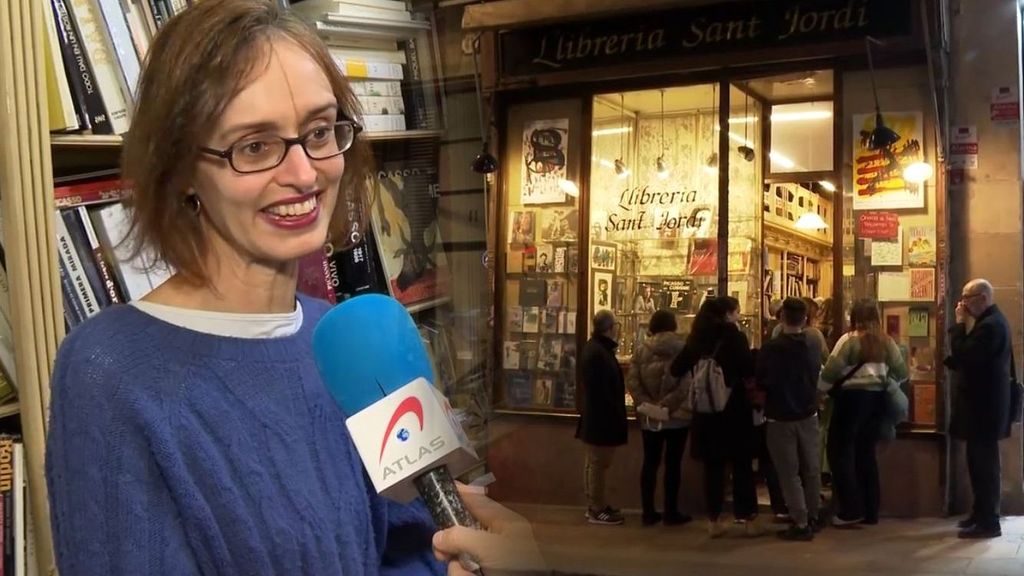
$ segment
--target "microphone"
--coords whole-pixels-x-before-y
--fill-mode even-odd
[[[470,468],[478,457],[446,398],[432,385],[433,369],[416,325],[404,306],[392,298],[377,294],[366,294],[341,302],[325,314],[315,328],[313,338],[314,355],[322,380],[347,417],[346,425],[366,470],[378,494],[401,503],[408,503],[418,495],[423,498],[435,523],[442,530],[456,525],[479,528],[479,524],[465,508],[452,477]],[[479,564],[465,556],[459,560],[466,569],[479,571]]]

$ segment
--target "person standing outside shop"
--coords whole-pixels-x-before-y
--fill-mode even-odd
[[[787,298],[782,305],[782,333],[765,344],[760,350],[757,360],[757,386],[765,392],[765,408],[767,441],[792,522],[788,529],[779,533],[779,537],[789,540],[811,541],[817,523],[820,492],[820,443],[817,414],[818,398],[817,383],[821,367],[820,343],[814,338],[809,338],[804,330],[808,317],[808,309],[805,302],[796,298]]]
[[[984,279],[975,279],[965,285],[955,311],[957,324],[950,329],[950,353],[945,362],[946,366],[955,371],[958,377],[950,432],[954,437],[966,441],[967,464],[973,495],[973,508],[970,516],[958,523],[960,538],[992,538],[1001,536],[1000,515],[1000,485],[1001,469],[998,442],[1011,434],[1010,389],[1012,369],[1012,345],[1007,319],[995,304],[992,285]]]
[[[691,414],[687,405],[688,379],[672,377],[668,367],[685,344],[685,339],[677,333],[676,315],[667,310],[657,310],[649,320],[649,336],[633,355],[626,383],[636,405],[642,431],[643,445],[643,462],[641,471],[642,523],[647,526],[663,521],[667,525],[678,525],[688,522],[693,518],[680,512],[678,506],[682,460],[687,438]],[[654,499],[658,473],[663,452],[665,461],[664,480],[664,515],[655,510]]]
[[[610,310],[601,310],[592,319],[593,331],[581,354],[583,386],[583,402],[576,436],[584,442],[586,448],[584,471],[585,490],[588,506],[586,517],[589,523],[611,525],[623,524],[622,512],[610,506],[606,499],[606,479],[616,448],[627,443],[627,423],[624,376],[615,354],[618,344],[618,324],[615,316]]]

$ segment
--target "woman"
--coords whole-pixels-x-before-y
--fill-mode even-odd
[[[705,496],[709,518],[709,533],[714,539],[724,534],[726,526],[720,521],[724,500],[725,466],[731,462],[733,473],[733,512],[736,523],[743,524],[748,536],[761,535],[761,530],[756,521],[758,506],[752,468],[753,434],[753,418],[752,409],[746,395],[745,383],[754,373],[753,359],[748,340],[737,324],[739,317],[739,303],[734,297],[723,296],[708,299],[701,305],[683,349],[672,362],[671,373],[674,377],[687,376],[702,358],[712,357],[721,368],[726,382],[731,391],[725,409],[718,413],[693,413],[694,446],[696,455],[705,462]]]
[[[58,568],[62,574],[88,575],[133,574],[440,574],[446,569],[430,554],[434,528],[422,505],[400,506],[378,497],[366,480],[340,411],[319,379],[311,348],[312,330],[329,305],[296,293],[297,258],[323,248],[330,227],[339,244],[357,241],[368,168],[366,146],[358,140],[358,103],[321,41],[301,22],[266,0],[206,0],[170,20],[153,40],[141,80],[133,126],[125,138],[122,161],[124,177],[133,183],[134,228],[141,247],[149,248],[177,273],[141,301],[109,308],[75,329],[62,343],[54,370],[46,466]],[[437,534],[439,558],[451,558],[465,532]],[[464,573],[452,562],[448,573]]]
[[[684,379],[671,376],[669,367],[673,359],[684,347],[685,341],[677,332],[676,316],[667,310],[658,310],[650,318],[648,331],[650,335],[633,355],[626,385],[640,413],[643,443],[643,462],[641,475],[642,521],[643,525],[653,525],[663,520],[666,525],[678,525],[690,521],[690,517],[681,513],[678,508],[678,501],[682,461],[690,420],[690,412],[686,404],[688,389],[684,384]],[[655,510],[654,499],[658,471],[663,451],[665,456],[664,489],[664,516]]]
[[[874,301],[865,299],[855,302],[850,313],[851,331],[841,337],[821,374],[820,388],[833,397],[834,407],[828,431],[828,457],[838,508],[832,524],[842,527],[860,523],[873,525],[878,522],[880,490],[875,449],[885,415],[888,387],[905,379],[908,374],[907,367],[897,344],[881,330],[878,310]]]

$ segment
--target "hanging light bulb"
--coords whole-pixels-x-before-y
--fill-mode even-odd
[[[931,178],[934,173],[933,167],[928,163],[923,161],[919,161],[911,164],[904,169],[903,176],[905,181],[917,184],[923,183]]]
[[[656,160],[656,166],[657,174],[660,179],[667,179],[670,175],[669,168],[664,158],[665,145],[664,142],[664,101],[665,89],[660,89],[661,103],[660,128],[660,144],[661,154]]]
[[[486,175],[494,173],[498,168],[498,161],[489,151],[489,132],[484,120],[484,104],[479,65],[480,39],[478,35],[473,44],[474,77],[477,100],[478,116],[482,142],[482,148],[481,153],[477,155],[471,163],[471,170],[476,173]]]
[[[749,141],[747,138],[747,130],[748,124],[744,122],[744,144],[738,147],[737,150],[743,159],[748,162],[752,162],[755,157],[755,153],[752,147],[747,144]],[[749,95],[744,91],[744,117],[746,117],[748,113]]]
[[[666,162],[665,161],[663,156],[659,156],[656,161],[657,174],[660,179],[666,179],[670,176],[670,172]]]
[[[624,135],[625,131],[620,132],[620,155],[614,162],[614,170],[617,176],[621,179],[627,178],[630,173],[623,160],[624,154]],[[620,127],[625,129],[624,114],[624,94],[620,92]]]
[[[568,195],[575,198],[579,196],[579,189],[575,182],[571,180],[565,179],[559,179],[558,184],[559,188]]]
[[[869,66],[869,71],[876,108],[875,128],[869,133],[867,143],[867,148],[872,151],[887,150],[901,138],[900,135],[890,128],[885,126],[880,107],[875,77],[875,73],[871,49],[871,44],[874,43],[881,45],[882,43],[869,36],[865,37],[867,55]]]

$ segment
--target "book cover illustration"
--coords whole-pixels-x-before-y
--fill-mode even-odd
[[[578,239],[578,226],[579,214],[577,208],[550,208],[540,211],[539,223],[540,229],[540,239],[546,242],[557,242],[574,241]]]
[[[535,235],[535,212],[531,211],[514,211],[511,218],[509,234],[509,243],[513,245],[528,245],[534,243]]]
[[[565,305],[565,282],[560,280],[551,280],[547,282],[547,292],[546,307],[561,307]]]
[[[504,352],[503,357],[503,368],[508,369],[520,369],[520,356],[518,342],[511,342],[505,341],[503,345]]]
[[[392,296],[406,306],[417,305],[421,308],[436,304],[448,297],[449,283],[449,268],[443,249],[437,218],[437,205],[436,192],[438,184],[437,159],[437,146],[429,142],[423,143],[406,142],[393,161],[388,158],[389,149],[384,151],[384,158],[376,175],[376,194],[371,211],[374,236],[377,242],[388,286]]]
[[[523,308],[523,332],[530,333],[538,333],[540,330],[540,307],[531,306]]]
[[[560,366],[563,342],[561,337],[545,337],[542,341],[540,348],[538,359],[538,368],[542,370],[555,371],[560,369]]]
[[[552,245],[548,244],[537,244],[536,269],[536,273],[549,273],[553,272],[553,262],[554,258]]]
[[[552,403],[552,398],[553,380],[549,377],[539,377],[534,384],[533,397],[532,399],[534,404],[544,406],[550,406]]]
[[[546,334],[554,334],[559,333],[562,323],[563,317],[559,308],[545,308],[543,311],[543,332]]]
[[[926,308],[910,308],[908,316],[908,336],[912,338],[919,337],[929,337],[929,310]]]
[[[522,307],[517,306],[509,308],[509,332],[520,333],[524,331],[524,312]]]
[[[567,248],[564,246],[559,246],[554,248],[553,255],[552,271],[556,273],[566,273],[566,264]]]

